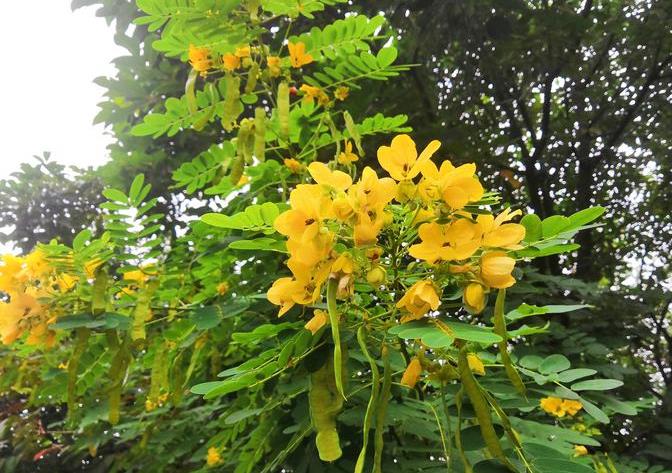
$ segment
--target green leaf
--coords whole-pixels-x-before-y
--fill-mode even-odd
[[[565,383],[568,383],[584,377],[591,376],[597,373],[597,371],[593,369],[581,368],[571,369],[558,374],[558,381]]]
[[[535,214],[527,214],[521,219],[520,224],[524,226],[526,231],[525,236],[523,241],[530,243],[536,241],[541,240],[542,236],[542,223],[540,218]]]
[[[195,310],[191,315],[191,319],[194,323],[197,330],[208,330],[217,326],[218,326],[222,319],[220,312],[216,306],[207,306]]]
[[[602,423],[609,424],[609,417],[599,408],[590,402],[580,397],[580,401],[583,405],[583,409],[591,416],[597,421]]]
[[[272,251],[283,253],[287,253],[286,245],[284,241],[266,237],[248,240],[236,240],[229,244],[229,248],[241,250],[249,250]]]
[[[137,205],[136,201],[140,195],[144,184],[144,174],[138,174],[134,179],[130,187],[128,198],[136,205]]]
[[[544,374],[557,373],[569,369],[571,365],[569,360],[563,355],[559,354],[554,354],[545,358],[540,365],[538,369],[540,373]]]
[[[570,228],[574,229],[580,227],[589,223],[595,220],[604,214],[606,210],[606,208],[599,206],[595,206],[580,211],[575,213],[568,218],[571,224]]]
[[[546,218],[542,222],[542,234],[544,239],[549,238],[554,236],[564,230],[570,225],[571,221],[567,217],[558,215],[554,215]]]
[[[397,56],[397,49],[394,47],[386,47],[379,50],[376,57],[377,62],[379,67],[384,68],[392,64],[396,60]]]
[[[278,324],[268,324],[260,325],[251,332],[237,332],[232,334],[232,339],[238,343],[247,344],[255,343],[266,340],[276,336],[283,331],[296,328],[302,324],[298,323],[293,323],[285,322]]]
[[[122,203],[128,203],[128,197],[120,190],[113,188],[107,188],[102,191],[103,196],[110,200]]]
[[[59,329],[64,330],[68,330],[78,328],[97,328],[105,325],[105,321],[102,319],[93,319],[92,315],[88,314],[76,314],[67,316],[59,317],[57,321],[49,326],[50,328],[55,330]]]
[[[614,379],[595,379],[583,381],[576,383],[571,386],[572,390],[577,391],[586,391],[590,390],[601,391],[615,389],[620,387],[624,384],[622,381]]]
[[[553,305],[541,306],[530,305],[523,303],[517,308],[506,314],[506,318],[513,321],[532,316],[545,314],[564,313],[590,307],[590,305],[581,304],[573,305]]]
[[[483,449],[486,445],[482,435],[480,427],[478,425],[474,425],[465,428],[460,431],[463,449],[466,451],[471,451]],[[498,424],[494,424],[494,428],[498,438],[501,438],[504,434],[504,430],[502,426]]]

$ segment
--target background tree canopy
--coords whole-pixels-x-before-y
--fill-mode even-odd
[[[596,471],[659,472],[672,468],[672,355],[670,261],[672,234],[672,1],[385,0],[344,3],[324,1],[325,10],[290,20],[280,14],[270,16],[265,41],[279,46],[284,38],[274,36],[291,23],[292,34],[325,27],[348,13],[384,17],[398,53],[396,63],[413,65],[397,77],[351,89],[346,106],[357,122],[381,112],[386,118],[404,114],[409,119],[381,126],[381,133],[367,138],[367,152],[357,164],[381,171],[374,150],[397,132],[411,126],[416,142],[442,141],[442,153],[456,165],[475,161],[486,187],[501,194],[504,201],[544,218],[600,205],[607,209],[598,226],[577,233],[577,250],[536,259],[524,268],[524,277],[508,293],[513,305],[589,304],[593,308],[555,315],[540,333],[516,344],[515,357],[565,355],[573,368],[594,368],[601,377],[623,381],[607,404],[612,423],[582,426],[603,445],[589,448],[600,453],[590,467]],[[108,407],[88,406],[76,428],[65,420],[65,394],[56,386],[67,384],[65,372],[40,373],[38,367],[22,380],[10,368],[43,363],[37,353],[28,349],[16,355],[1,347],[0,468],[12,471],[195,471],[202,467],[207,445],[227,442],[241,463],[224,471],[256,471],[289,465],[295,471],[352,471],[352,466],[321,465],[299,415],[306,403],[296,385],[274,385],[207,402],[190,393],[181,399],[172,384],[189,386],[214,380],[222,370],[230,371],[265,346],[253,336],[256,327],[275,320],[263,299],[232,296],[218,284],[265,292],[275,277],[262,268],[279,268],[280,256],[271,252],[243,261],[228,249],[232,235],[197,220],[206,213],[223,210],[242,211],[251,204],[277,201],[278,178],[297,179],[269,161],[255,171],[269,184],[251,188],[262,197],[254,202],[233,192],[223,162],[232,157],[216,145],[234,136],[217,119],[173,133],[138,132],[149,114],[166,114],[166,98],[183,96],[191,71],[164,35],[169,14],[141,22],[159,1],[73,0],[73,8],[95,6],[98,15],[116,27],[115,41],[129,51],[115,61],[117,76],[95,79],[106,91],[96,122],[104,123],[115,136],[108,164],[94,170],[66,170],[46,158],[0,183],[0,221],[12,226],[4,239],[27,253],[38,243],[54,239],[70,248],[78,231],[110,229],[109,215],[120,211],[103,187],[127,190],[139,173],[151,187],[143,200],[154,204],[148,234],[122,243],[133,249],[156,237],[147,250],[170,249],[167,265],[173,269],[166,284],[178,300],[185,285],[192,284],[191,300],[204,306],[167,329],[165,345],[149,345],[136,361],[145,371],[132,380],[123,402],[141,412],[122,421],[114,435],[104,422]],[[98,340],[81,353],[78,394],[94,388],[115,362]],[[415,461],[409,439],[419,439],[412,447],[429,451],[441,443],[439,433],[419,423],[387,434],[399,444],[386,452]],[[163,375],[174,407],[162,406],[144,413],[140,394]],[[342,415],[343,438],[358,438],[343,450],[357,448],[366,399],[361,398],[354,409]],[[397,402],[392,408],[395,419],[412,419],[422,408]],[[260,405],[282,396],[289,400],[282,410],[266,415]],[[155,317],[173,319],[177,305],[153,308]],[[46,376],[46,385],[35,392],[26,388],[31,380]],[[242,351],[231,333],[248,340],[253,348]],[[69,354],[54,352],[46,358],[67,360]],[[428,468],[419,461],[406,471]],[[283,441],[275,429],[292,435]],[[170,373],[160,371],[162,356]],[[223,316],[212,307],[226,307]]]

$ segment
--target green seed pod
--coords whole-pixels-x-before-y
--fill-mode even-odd
[[[262,107],[258,107],[255,109],[254,128],[254,155],[256,159],[263,162],[265,159],[266,125],[265,127],[266,115],[265,111]]]
[[[290,107],[289,88],[287,82],[281,82],[278,87],[278,95],[277,100],[278,112],[278,116],[280,128],[280,135],[282,139],[289,141],[289,123]]]
[[[67,394],[68,416],[72,420],[76,406],[76,386],[79,362],[82,355],[86,349],[91,330],[87,328],[78,328],[76,335],[76,344],[68,362],[68,375]]]
[[[225,76],[226,94],[223,106],[222,119],[222,126],[227,132],[231,132],[234,128],[237,122],[237,118],[242,111],[243,107],[240,101],[240,77],[229,74]]]
[[[458,360],[458,369],[461,379],[463,388],[470,400],[476,414],[482,436],[488,450],[493,457],[499,460],[508,467],[513,467],[504,453],[493,424],[489,406],[468,364],[468,353],[466,345],[460,349]]]
[[[189,75],[185,84],[185,95],[189,112],[193,115],[198,111],[198,108],[195,93],[195,86],[199,73],[196,69],[192,69],[189,74]]]
[[[94,316],[103,313],[106,308],[106,294],[108,279],[108,275],[104,268],[100,268],[96,273],[95,280],[93,286],[91,306],[92,313]]]
[[[245,93],[248,94],[253,93],[256,87],[259,71],[259,66],[257,63],[253,63],[249,70],[246,84],[245,89]]]
[[[309,399],[311,417],[316,436],[315,440],[319,455],[321,460],[331,462],[340,458],[342,454],[339,437],[336,427],[336,418],[343,405],[343,399],[336,387],[336,382],[333,359],[327,358],[325,364],[318,370],[312,373],[310,378]]]
[[[123,383],[127,369],[131,359],[131,355],[127,339],[119,348],[113,360],[110,368],[109,377],[112,381],[112,385],[109,392],[109,407],[108,420],[110,424],[115,425],[119,422],[120,416],[121,396],[123,388]]]
[[[154,293],[158,288],[158,280],[154,280],[149,282],[145,288],[139,293],[133,315],[133,323],[131,331],[131,336],[133,341],[144,341],[146,337],[145,323],[151,316],[151,309],[150,304]]]

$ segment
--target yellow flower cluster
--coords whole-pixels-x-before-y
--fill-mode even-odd
[[[255,51],[250,45],[240,45],[233,52],[224,54],[220,57],[214,54],[209,47],[198,47],[192,44],[188,48],[188,60],[193,69],[205,76],[211,69],[218,69],[230,72],[252,65],[252,56]],[[289,64],[295,69],[314,62],[313,56],[306,52],[306,45],[302,42],[293,43],[288,42]],[[266,66],[268,73],[271,77],[279,77],[282,73],[282,61],[280,57],[269,55],[266,59]],[[344,101],[348,94],[347,87],[341,87],[337,92],[337,98]]]
[[[566,415],[573,416],[577,414],[583,407],[582,403],[580,401],[567,399],[563,399],[555,397],[548,397],[540,400],[540,405],[543,410],[552,415],[561,418]]]
[[[220,451],[215,447],[209,447],[207,452],[206,459],[206,463],[208,467],[212,467],[216,466],[222,462],[222,457]]]
[[[316,184],[300,184],[290,195],[290,209],[279,216],[275,222],[275,230],[288,237],[287,246],[290,256],[287,264],[293,275],[276,281],[268,293],[268,300],[280,306],[280,316],[296,304],[311,304],[320,298],[322,286],[330,276],[339,280],[338,297],[347,297],[351,292],[355,277],[365,275],[369,284],[380,285],[386,278],[386,269],[381,261],[382,249],[377,246],[378,234],[393,221],[390,205],[395,199],[407,215],[411,215],[420,241],[407,247],[408,255],[426,263],[429,271],[447,273],[464,287],[463,296],[465,308],[475,313],[482,311],[490,288],[507,288],[515,283],[512,273],[516,262],[507,252],[519,248],[526,231],[522,225],[509,222],[521,212],[507,209],[499,215],[473,214],[465,207],[482,199],[484,190],[475,174],[476,169],[473,163],[456,167],[446,160],[438,167],[430,160],[441,144],[433,140],[419,155],[413,140],[407,135],[397,135],[389,145],[380,147],[377,153],[379,164],[391,176],[380,178],[371,167],[364,168],[360,180],[354,183],[350,175],[319,162],[311,163],[307,169]],[[414,283],[398,301],[397,307],[403,310],[402,322],[420,318],[440,305],[440,280],[429,277]],[[357,160],[348,142],[337,162],[344,164]],[[298,173],[303,169],[297,160],[285,160]]]
[[[49,345],[53,344],[54,338],[53,332],[48,330],[48,324],[53,322],[54,318],[44,300],[54,294],[54,290],[65,292],[72,288],[77,279],[67,274],[57,276],[48,263],[42,251],[36,250],[24,257],[20,257],[8,254],[3,256],[0,268],[0,292],[4,293],[5,299],[0,305],[0,339],[3,344],[11,344],[25,333],[29,333],[26,342],[32,345],[42,344]]]

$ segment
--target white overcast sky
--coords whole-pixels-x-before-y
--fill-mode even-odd
[[[22,162],[31,161],[33,155],[41,155],[43,151],[50,151],[54,160],[83,167],[98,165],[106,161],[106,146],[112,139],[104,133],[102,125],[93,126],[92,122],[97,112],[97,103],[101,101],[103,90],[92,82],[95,77],[114,74],[113,59],[127,52],[113,42],[114,29],[107,26],[104,19],[95,16],[95,8],[87,8],[71,12],[69,0],[3,0],[0,18],[0,44],[4,44],[0,80],[0,180],[17,170]]]

